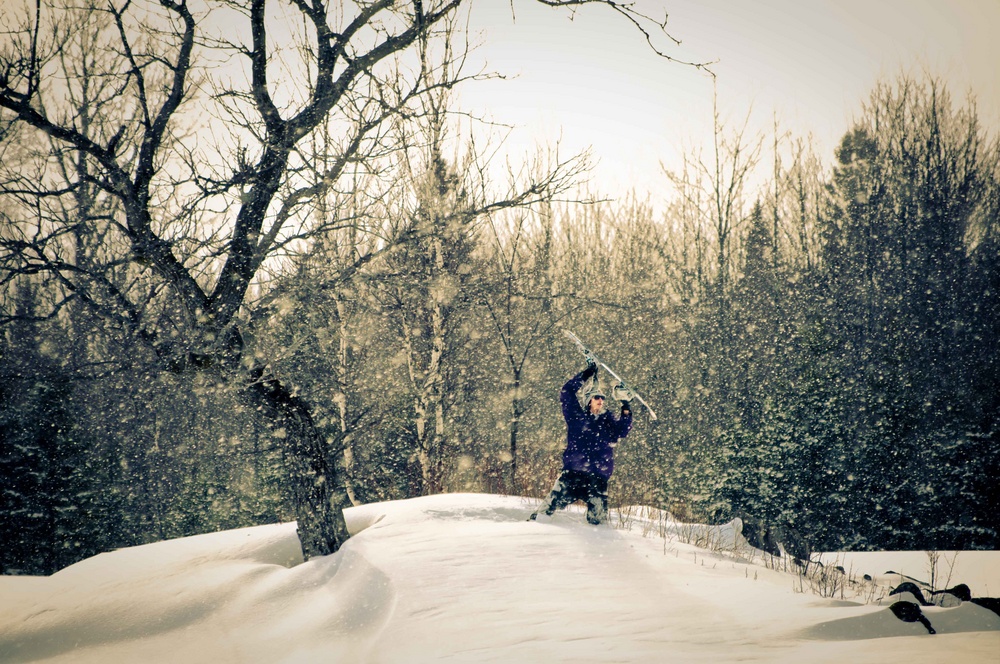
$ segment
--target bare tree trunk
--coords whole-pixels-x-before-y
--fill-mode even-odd
[[[446,350],[445,328],[446,322],[446,311],[433,293],[435,301],[432,307],[431,330],[431,351],[429,372],[427,377],[428,387],[427,393],[434,413],[434,431],[430,443],[431,452],[430,467],[424,471],[429,477],[430,481],[427,488],[430,492],[437,493],[443,489],[443,456],[446,434],[444,411],[444,389],[443,360]],[[435,272],[439,275],[446,274],[443,252],[442,240],[438,237],[433,243]]]
[[[254,402],[268,412],[273,435],[283,441],[291,498],[297,520],[297,528],[304,556],[308,558],[335,552],[350,537],[342,511],[351,505],[343,479],[343,468],[335,450],[331,450],[315,423],[307,404],[288,390],[279,380],[265,373],[261,367],[251,371],[251,380],[247,393]]]
[[[349,424],[347,398],[349,363],[348,351],[349,345],[347,321],[348,317],[345,304],[342,298],[338,296],[335,299],[339,324],[338,362],[337,367],[338,371],[337,382],[339,391],[335,398],[339,417],[339,427],[343,450],[343,480],[346,493],[351,504],[356,505],[360,504],[355,492],[352,477],[354,464],[353,435],[353,427]]]
[[[512,407],[509,438],[511,459],[510,466],[510,492],[516,495],[521,490],[518,478],[518,441],[521,419],[524,412],[524,403],[521,397],[521,385],[520,368],[515,368],[513,374],[513,394],[511,402]]]
[[[428,366],[422,381],[420,403],[418,410],[418,426],[419,458],[423,483],[422,494],[427,495],[440,492],[442,488],[442,472],[443,466],[442,451],[446,434],[444,416],[442,362],[445,346],[443,330],[444,317],[440,306],[435,305],[432,309],[431,324],[431,349]]]

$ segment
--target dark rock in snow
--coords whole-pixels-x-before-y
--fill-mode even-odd
[[[970,598],[970,602],[987,609],[995,613],[1000,617],[1000,598],[986,597],[988,598]]]
[[[904,582],[891,590],[889,594],[890,596],[904,593],[909,593],[915,597],[922,606],[929,606],[932,604],[926,600],[920,587],[911,582]]]
[[[892,613],[900,620],[906,622],[920,622],[927,630],[929,634],[936,634],[936,630],[932,626],[928,619],[923,614],[920,606],[914,603],[906,601],[892,603],[889,608]]]
[[[972,598],[970,588],[965,584],[960,584],[958,585],[946,590],[933,592],[931,596],[945,593],[952,595],[962,601],[970,601]]]

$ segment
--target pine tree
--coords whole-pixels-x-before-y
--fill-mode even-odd
[[[17,292],[14,322],[0,339],[0,488],[0,542],[0,572],[7,574],[49,574],[100,549],[101,542],[92,520],[97,488],[87,464],[88,436],[76,423],[72,405],[73,388],[70,377],[55,359],[57,345],[36,320],[33,289],[24,284]]]

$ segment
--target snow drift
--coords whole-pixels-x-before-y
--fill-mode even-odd
[[[0,577],[0,662],[213,662],[251,663],[346,662],[803,662],[996,662],[1000,646],[1000,616],[971,602],[922,609],[938,633],[932,636],[918,623],[903,622],[890,613],[888,590],[896,579],[925,573],[927,555],[886,553],[827,556],[850,568],[836,597],[820,597],[794,572],[775,569],[774,561],[747,547],[735,526],[685,526],[648,513],[615,514],[619,528],[588,526],[577,507],[536,522],[524,521],[538,501],[512,497],[454,494],[356,507],[346,514],[353,537],[337,554],[303,562],[293,524],[270,525],[173,540],[98,555],[48,577]],[[950,576],[980,596],[1000,590],[1000,552],[964,552],[951,560]],[[862,591],[854,586],[863,571],[874,578]]]

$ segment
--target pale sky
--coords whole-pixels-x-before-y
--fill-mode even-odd
[[[740,124],[751,108],[752,127],[770,133],[775,114],[783,128],[801,136],[812,133],[821,156],[829,166],[834,148],[878,80],[889,79],[904,70],[920,79],[925,70],[947,81],[952,96],[961,102],[970,89],[978,101],[981,121],[995,132],[1000,125],[1000,0],[638,0],[637,7],[654,17],[669,13],[668,31],[683,42],[679,47],[661,38],[656,44],[680,60],[715,61],[721,115],[733,125]],[[519,127],[507,142],[513,152],[529,150],[533,141],[560,142],[567,153],[591,145],[601,162],[595,177],[600,186],[620,191],[632,185],[645,189],[665,186],[659,163],[676,164],[678,153],[694,145],[708,145],[712,124],[712,81],[705,73],[656,57],[633,26],[605,7],[581,7],[571,22],[566,11],[548,8],[532,0],[477,0],[472,8],[470,29],[480,34],[483,45],[472,55],[469,71],[485,61],[490,69],[516,78],[502,82],[474,83],[460,94],[465,107]]]

